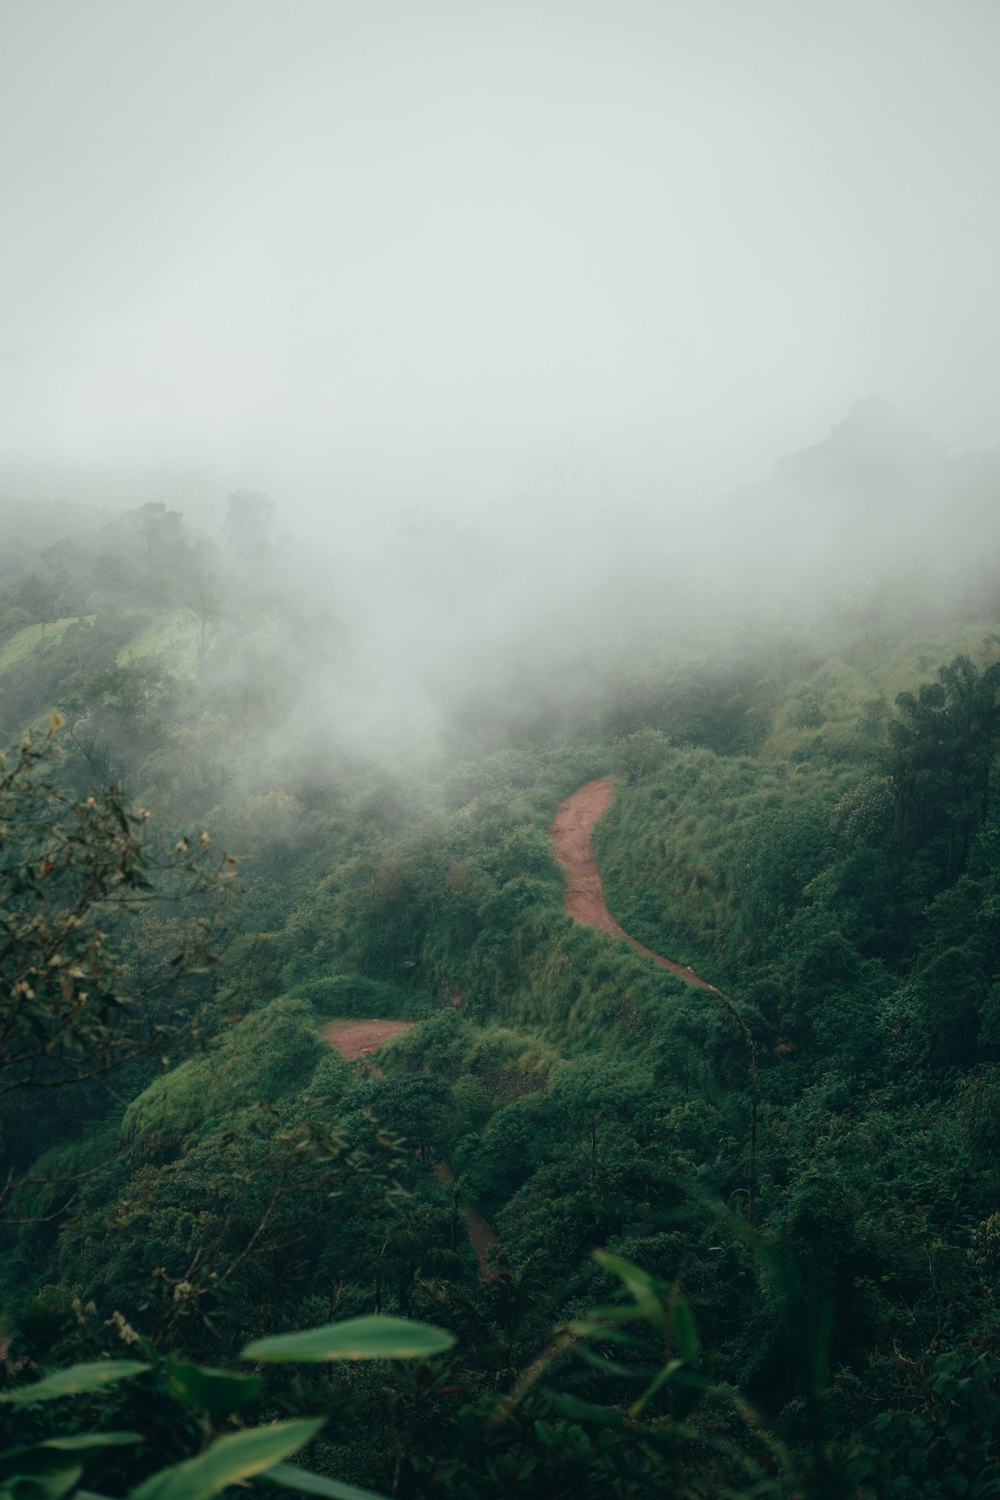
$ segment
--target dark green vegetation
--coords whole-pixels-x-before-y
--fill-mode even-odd
[[[9,1493],[71,1495],[78,1482],[109,1497],[271,1419],[301,1424],[258,1474],[307,1438],[310,1470],[400,1496],[976,1496],[999,1494],[996,1281],[1000,1263],[996,1154],[1000,1139],[1000,806],[996,785],[1000,642],[983,598],[929,586],[918,609],[878,590],[730,643],[731,621],[652,631],[639,606],[586,672],[542,636],[498,648],[487,672],[428,674],[420,713],[398,722],[406,757],[366,748],[350,709],[363,701],[367,625],[271,540],[267,505],[243,495],[230,508],[227,551],[216,552],[163,506],[111,518],[37,512],[0,576],[0,726],[15,746],[0,784],[4,926],[0,928],[3,1301],[10,1392],[78,1362],[133,1360],[132,1379],[58,1399],[0,1403],[5,1447],[73,1437],[62,1486]],[[620,782],[596,841],[611,909],[631,934],[712,979],[722,993],[690,989],[628,948],[569,921],[545,835],[559,801],[586,779],[613,771]],[[421,1320],[455,1335],[454,1350],[429,1362],[265,1370],[255,1384],[238,1360],[248,1341],[378,1313]],[[371,1017],[415,1020],[379,1054],[382,1072],[344,1062],[322,1039],[324,1021]],[[467,1200],[496,1226],[495,1276],[480,1279],[459,1210]],[[449,1163],[456,1192],[428,1168]]]

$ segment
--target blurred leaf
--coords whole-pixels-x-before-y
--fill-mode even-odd
[[[683,1360],[675,1359],[668,1362],[654,1377],[645,1390],[629,1409],[629,1414],[634,1417],[639,1415],[645,1408],[662,1386],[672,1380],[683,1367]]]
[[[184,1405],[217,1416],[240,1410],[254,1402],[260,1393],[260,1377],[190,1364],[178,1363],[173,1366],[170,1372],[167,1389],[170,1396]]]
[[[203,1453],[151,1476],[130,1493],[129,1500],[211,1500],[229,1486],[261,1474],[312,1440],[322,1428],[324,1419],[300,1420],[276,1423],[231,1434],[217,1440]]]
[[[807,1347],[807,1368],[810,1394],[821,1399],[826,1390],[828,1380],[829,1356],[833,1333],[833,1303],[830,1295],[824,1295],[814,1310],[814,1325],[811,1338]]]
[[[84,1471],[81,1464],[74,1464],[69,1460],[64,1460],[60,1467],[54,1463],[44,1469],[38,1469],[34,1472],[20,1473],[0,1482],[0,1500],[59,1500],[76,1488],[76,1483]]]
[[[670,1297],[670,1310],[673,1333],[680,1356],[692,1368],[697,1367],[700,1357],[700,1348],[693,1316],[688,1303],[679,1290],[675,1289]]]
[[[151,1367],[147,1364],[134,1361],[123,1360],[83,1363],[51,1374],[35,1384],[0,1394],[0,1402],[15,1404],[31,1404],[94,1391],[145,1372]]]
[[[41,1449],[51,1449],[60,1452],[75,1452],[140,1442],[143,1440],[141,1434],[125,1431],[99,1433],[85,1433],[64,1437],[55,1437],[44,1440],[25,1448],[10,1450],[0,1457],[0,1467],[6,1467],[9,1461],[20,1454]]]
[[[100,1450],[109,1447],[143,1442],[140,1434],[129,1432],[107,1432],[103,1433],[86,1433],[48,1439],[27,1447],[9,1451],[0,1457],[0,1500],[57,1500],[74,1490],[83,1472],[83,1464],[77,1455]],[[84,1500],[83,1492],[76,1490],[76,1494]]]
[[[648,1339],[643,1339],[601,1321],[575,1320],[565,1325],[568,1331],[580,1338],[598,1338],[634,1350],[647,1358],[657,1361],[661,1351]]]
[[[658,1374],[630,1410],[630,1414],[638,1415],[658,1391],[667,1383],[671,1384],[672,1398],[671,1412],[675,1419],[683,1418],[697,1406],[706,1392],[713,1387],[711,1380],[704,1375],[686,1368],[683,1361],[671,1360]]]
[[[618,1429],[624,1428],[627,1424],[621,1413],[600,1407],[563,1392],[548,1391],[547,1396],[557,1411],[576,1420],[587,1421],[603,1427]]]
[[[645,1318],[645,1312],[634,1303],[629,1304],[625,1303],[598,1307],[590,1310],[587,1321],[595,1326],[616,1322],[634,1322]]]
[[[83,1472],[83,1465],[72,1457],[49,1453],[37,1449],[23,1455],[12,1467],[12,1471],[0,1479],[0,1500],[59,1500],[75,1488]]]
[[[658,1280],[631,1263],[606,1251],[594,1251],[594,1259],[604,1268],[618,1277],[632,1296],[637,1307],[645,1318],[658,1330],[666,1330],[666,1314],[663,1304],[662,1297],[666,1290],[665,1285]]]
[[[449,1349],[456,1342],[452,1335],[430,1325],[389,1316],[369,1315],[314,1329],[272,1336],[252,1342],[242,1352],[242,1358],[262,1361],[323,1363],[338,1360],[423,1358]]]
[[[331,1500],[386,1500],[383,1496],[371,1491],[302,1470],[287,1464],[278,1464],[265,1471],[261,1477],[281,1486],[301,1493],[327,1497]]]
[[[579,1346],[575,1351],[579,1357],[589,1364],[606,1374],[626,1378],[641,1378],[644,1372],[633,1367],[625,1366],[603,1355]]]

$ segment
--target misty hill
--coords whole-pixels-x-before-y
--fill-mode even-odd
[[[762,597],[775,590],[783,611],[809,600],[812,614],[848,594],[869,611],[900,587],[912,598],[935,599],[944,592],[992,589],[996,580],[991,559],[998,541],[995,496],[1000,485],[1000,457],[997,453],[957,454],[949,452],[876,397],[855,402],[826,439],[780,459],[770,480],[743,490],[727,510],[732,529],[722,546],[724,561],[719,581],[733,585],[733,568],[746,567],[760,580]]]
[[[114,513],[50,510],[34,543],[26,509],[14,506],[0,584],[0,726],[11,743],[59,709],[51,768],[56,801],[112,796],[149,814],[142,825],[154,863],[187,846],[237,857],[242,897],[190,913],[212,935],[218,961],[162,983],[186,927],[172,874],[146,903],[101,909],[112,970],[153,1026],[196,1028],[186,1047],[130,1057],[113,1076],[50,1090],[59,1105],[41,1115],[16,1065],[0,1102],[3,1149],[19,1207],[4,1226],[3,1310],[17,1347],[54,1363],[113,1351],[114,1312],[175,1359],[228,1362],[251,1335],[381,1310],[428,1320],[459,1335],[454,1365],[407,1396],[402,1376],[348,1382],[357,1412],[321,1452],[335,1474],[390,1488],[383,1443],[386,1383],[422,1415],[398,1434],[415,1493],[465,1497],[547,1492],[571,1462],[596,1493],[625,1464],[639,1495],[663,1493],[662,1458],[649,1445],[675,1406],[618,1430],[624,1378],[604,1359],[556,1366],[525,1398],[525,1425],[482,1423],[559,1327],[615,1294],[611,1273],[588,1257],[603,1245],[686,1298],[704,1353],[700,1440],[675,1459],[702,1494],[741,1493],[748,1462],[775,1497],[757,1427],[747,1428],[727,1392],[740,1389],[807,1476],[821,1429],[833,1471],[876,1484],[930,1450],[927,1474],[973,1479],[987,1461],[997,1349],[993,1295],[999,955],[995,938],[1000,621],[981,579],[956,589],[970,538],[928,562],[915,595],[892,537],[866,554],[849,593],[842,572],[866,506],[920,507],[952,485],[971,509],[988,493],[989,463],[932,454],[907,502],[922,443],[882,409],[865,404],[753,494],[771,572],[755,572],[728,533],[709,556],[679,548],[673,520],[593,513],[476,527],[416,516],[363,563],[283,539],[276,509],[255,490],[231,496],[226,532],[206,536],[162,500]],[[568,920],[547,834],[559,802],[586,781],[611,773],[618,783],[595,843],[611,911],[634,936],[717,986],[697,992],[621,943]],[[361,1072],[323,1040],[331,1022],[410,1021]],[[491,1221],[502,1246],[493,1277],[481,1277],[458,1210],[465,1201]],[[4,783],[6,827],[29,826],[17,779]],[[313,1398],[274,1377],[263,1410]],[[810,551],[822,519],[840,537],[843,553]],[[455,1458],[455,1398],[462,1403],[467,1458]],[[801,1369],[820,1371],[821,1409],[812,1407]],[[839,495],[864,495],[845,522]],[[711,1448],[722,1423],[736,1448]]]

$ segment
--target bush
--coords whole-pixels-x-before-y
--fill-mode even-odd
[[[313,1014],[306,1002],[287,998],[273,1002],[237,1024],[200,1054],[159,1078],[127,1108],[123,1124],[124,1137],[145,1156],[162,1157],[173,1153],[187,1135],[201,1129],[221,1125],[248,1106],[258,1102],[273,1104],[306,1086],[327,1049],[316,1030]]]
[[[388,981],[371,979],[356,973],[324,976],[297,984],[293,992],[294,997],[306,1001],[325,1019],[412,1019],[415,1014],[428,1013],[432,1007],[431,999],[402,989]]]

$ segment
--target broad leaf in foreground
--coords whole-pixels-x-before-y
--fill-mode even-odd
[[[15,1404],[30,1404],[93,1392],[145,1372],[151,1367],[147,1364],[128,1360],[107,1360],[80,1364],[56,1372],[31,1385],[0,1393],[0,1402]]]
[[[261,1474],[311,1441],[324,1426],[323,1419],[297,1419],[245,1430],[218,1439],[203,1453],[151,1476],[130,1493],[129,1500],[212,1500],[229,1486]]]
[[[279,1464],[264,1472],[261,1477],[290,1490],[309,1495],[324,1497],[328,1500],[385,1500],[385,1497],[374,1492],[324,1476],[315,1474],[288,1464]]]
[[[271,1336],[251,1342],[242,1352],[242,1358],[271,1362],[296,1362],[323,1363],[341,1360],[363,1360],[424,1358],[448,1350],[456,1342],[452,1335],[434,1326],[389,1316],[369,1315],[314,1329]]]

